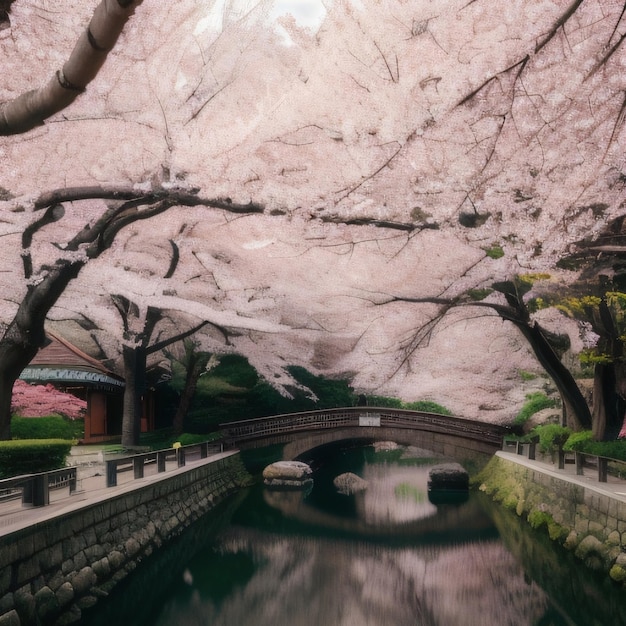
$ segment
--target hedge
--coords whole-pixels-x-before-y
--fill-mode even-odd
[[[26,474],[48,471],[65,467],[66,458],[70,452],[72,444],[69,440],[49,439],[47,440],[22,440],[0,441],[0,478],[6,478]]]
[[[42,417],[25,417],[13,416],[11,422],[11,428],[12,438],[21,440],[30,439],[63,439],[72,440],[81,439],[84,435],[84,420],[80,419],[74,420],[64,417],[56,415]]]

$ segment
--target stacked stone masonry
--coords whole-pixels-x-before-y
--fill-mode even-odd
[[[479,487],[494,499],[526,519],[536,528],[545,528],[552,539],[558,542],[571,551],[588,566],[596,571],[608,574],[614,581],[626,587],[626,501],[588,486],[575,483],[496,455],[478,477]]]
[[[134,569],[139,562],[213,508],[227,496],[240,489],[249,477],[237,453],[175,475],[137,489],[5,536],[0,537],[0,626],[62,625],[78,623],[83,610],[94,605]]]

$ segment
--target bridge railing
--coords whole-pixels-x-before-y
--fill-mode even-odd
[[[510,429],[501,426],[478,422],[462,418],[424,412],[382,407],[348,407],[273,416],[220,424],[226,440],[234,442],[251,439],[304,431],[366,426],[399,428],[461,435],[466,438],[476,439],[500,446],[504,436],[510,433]]]

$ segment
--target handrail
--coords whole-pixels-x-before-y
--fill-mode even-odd
[[[106,487],[112,487],[117,486],[117,477],[119,472],[133,469],[133,479],[139,479],[144,477],[145,464],[157,462],[157,472],[166,472],[166,464],[168,460],[176,459],[177,467],[185,467],[187,454],[192,450],[198,450],[201,458],[207,458],[210,450],[214,453],[223,452],[223,444],[219,443],[202,442],[194,444],[169,448],[145,453],[133,454],[105,460],[106,470]]]
[[[512,431],[504,426],[485,423],[463,418],[419,411],[381,407],[347,407],[272,416],[219,424],[227,440],[237,441],[300,431],[316,430],[362,426],[377,426],[404,429],[420,429],[447,434],[458,432],[467,437],[500,445],[504,435]]]
[[[57,486],[61,483],[67,483],[69,487],[70,495],[76,491],[77,479],[77,472],[76,467],[71,467],[31,474],[22,475],[0,480],[0,490],[21,489],[22,493],[22,504],[25,506],[32,506],[34,507],[45,506],[49,504],[49,492],[50,486]]]
[[[592,462],[597,470],[597,478],[598,482],[606,483],[608,481],[609,467],[609,463],[616,464],[622,466],[626,469],[626,461],[610,457],[574,450],[564,450],[561,444],[556,448],[557,458],[557,465],[558,469],[564,469],[566,463],[574,463],[576,468],[576,475],[584,476],[584,469],[588,460]],[[522,456],[527,449],[528,459],[534,459],[535,447],[538,440],[524,441],[513,438],[505,437],[503,440],[503,450],[506,451],[508,447],[515,447],[515,452]]]

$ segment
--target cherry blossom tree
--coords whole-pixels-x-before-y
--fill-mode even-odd
[[[87,408],[87,402],[69,393],[58,390],[50,384],[44,385],[33,385],[21,380],[17,380],[13,389],[11,408],[15,414],[26,417],[42,417],[52,415],[63,415],[73,419],[84,418]]]
[[[154,217],[177,205],[200,205],[235,212],[248,212],[261,211],[262,207],[252,205],[238,206],[227,200],[201,198],[195,193],[158,189],[153,191],[129,188],[76,188],[59,190],[44,194],[27,203],[17,200],[6,201],[13,216],[12,222],[4,224],[4,237],[18,237],[21,241],[24,286],[21,295],[13,306],[13,317],[3,329],[0,338],[0,438],[10,438],[10,407],[12,390],[16,379],[44,343],[45,337],[44,325],[49,312],[69,284],[89,261],[98,257],[113,244],[118,233],[127,225]],[[77,232],[66,234],[56,242],[46,239],[46,226],[62,221],[65,214],[65,203],[79,203],[88,199],[112,200],[109,207],[95,211]],[[42,260],[33,261],[38,248],[34,245],[37,235],[43,233]]]
[[[274,366],[301,357],[330,372],[352,375],[356,389],[386,391],[411,399],[426,392],[462,414],[505,420],[526,392],[514,373],[533,362],[527,345],[496,315],[478,318],[466,308],[453,310],[404,378],[392,376],[404,354],[397,347],[438,310],[436,304],[425,305],[409,317],[402,302],[390,303],[383,316],[348,297],[368,292],[418,298],[441,293],[449,283],[464,288],[508,280],[524,273],[549,272],[583,236],[597,237],[605,225],[623,212],[624,165],[622,156],[624,97],[623,3],[582,2],[537,4],[529,0],[506,4],[449,0],[441,2],[395,0],[327,3],[314,26],[284,14],[276,19],[269,2],[200,3],[182,0],[174,4],[143,3],[140,21],[128,23],[117,46],[84,97],[25,136],[4,137],[0,142],[2,184],[14,195],[38,195],[40,189],[146,180],[159,170],[166,181],[182,180],[240,204],[263,202],[268,214],[257,219],[252,242],[274,242],[239,255],[249,230],[241,222],[227,225],[228,240],[210,242],[228,259],[232,280],[266,286],[266,296],[294,332],[237,337],[237,348],[260,363],[269,358]],[[12,4],[10,27],[0,31],[0,45],[10,83],[2,82],[0,99],[9,100],[37,84],[65,59],[82,16],[67,0],[58,0],[59,13],[50,14],[41,0]],[[462,272],[496,245],[503,257],[483,264],[466,280]],[[50,60],[25,48],[35,40]],[[578,274],[571,270],[562,280],[574,281]],[[282,266],[274,255],[279,248],[284,254]],[[65,310],[79,307],[65,298]],[[476,348],[490,337],[488,350]],[[181,266],[198,261],[191,255]]]

